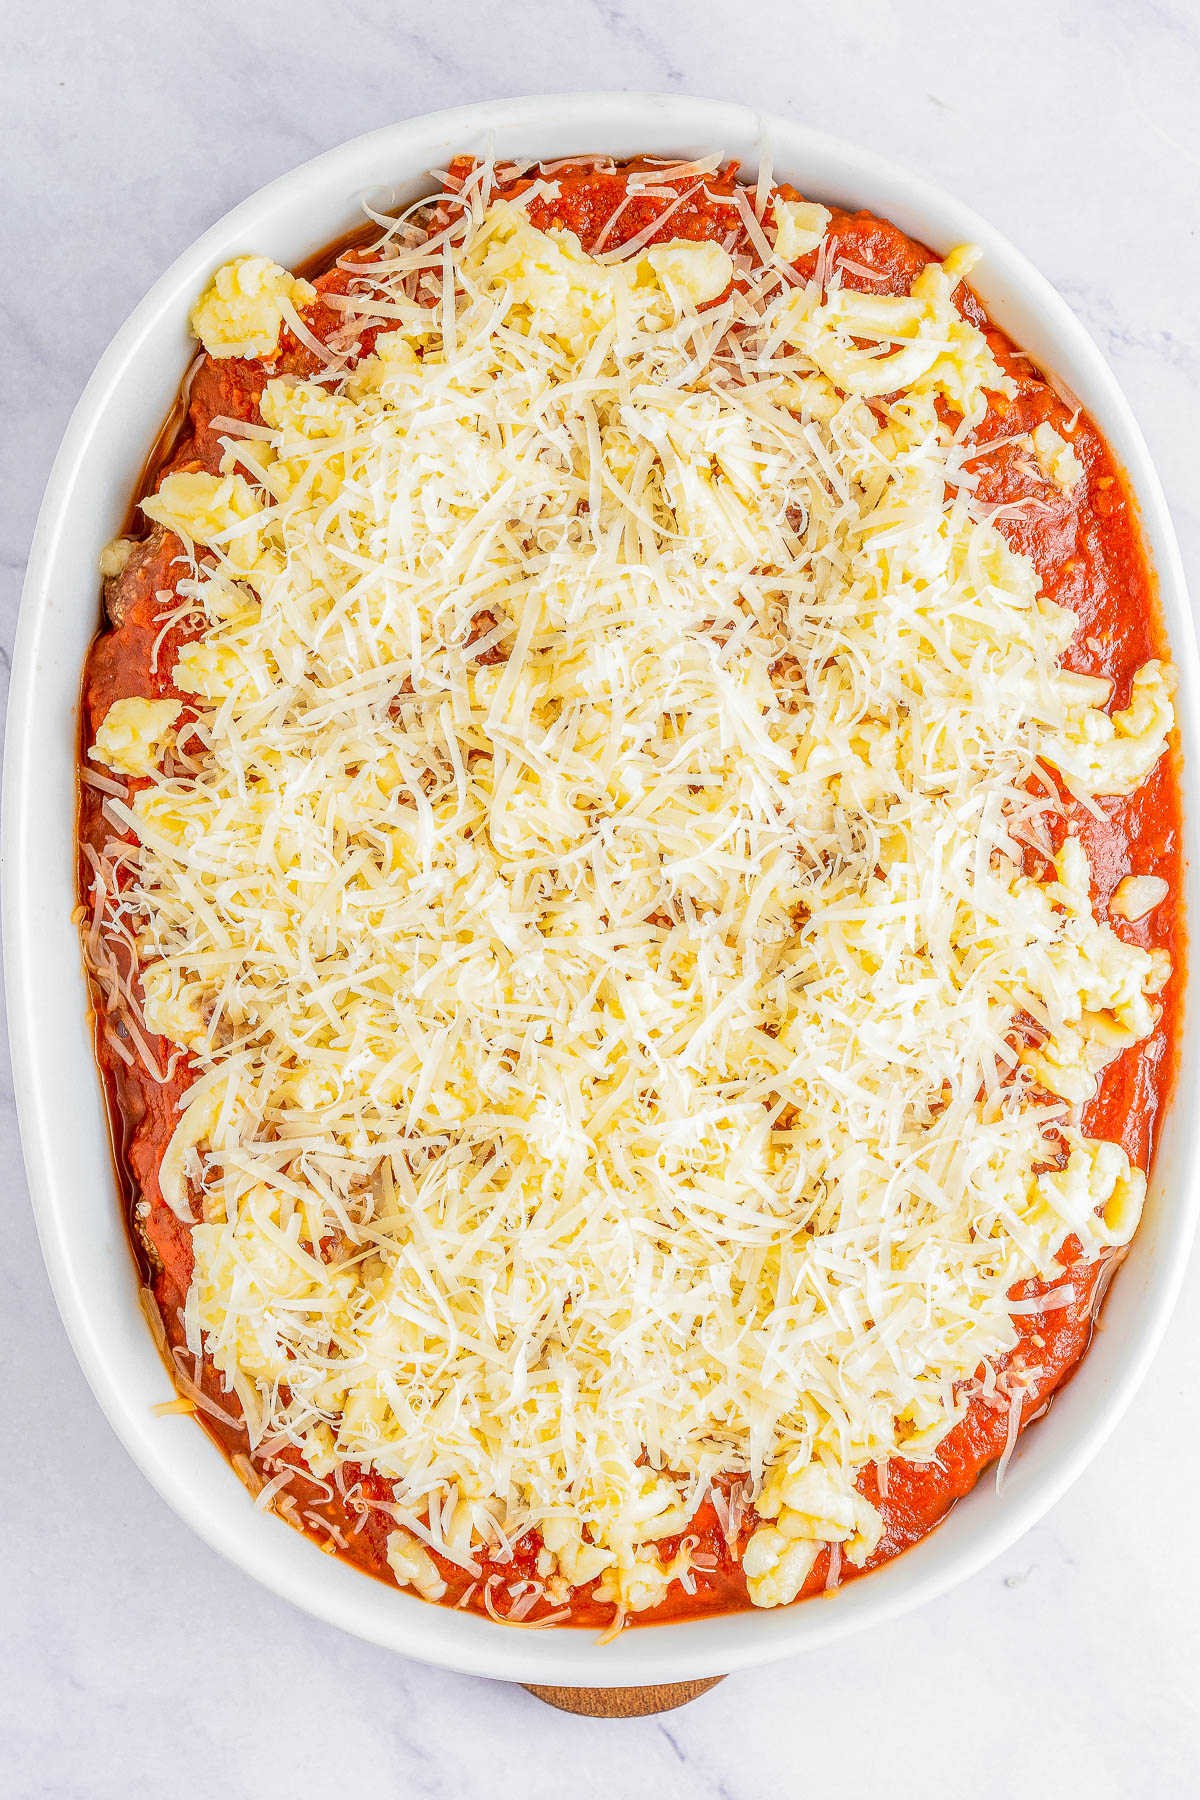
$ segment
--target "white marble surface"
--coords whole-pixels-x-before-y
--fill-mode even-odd
[[[0,1793],[17,1796],[305,1796],[359,1782],[406,1796],[711,1796],[737,1800],[887,1787],[894,1798],[945,1792],[1005,1800],[1026,1780],[1057,1796],[1186,1796],[1200,1789],[1197,1737],[1200,1447],[1193,1371],[1200,1360],[1200,1270],[1194,1270],[1168,1341],[1134,1409],[1076,1489],[1009,1556],[946,1599],[872,1637],[729,1682],[689,1709],[658,1722],[594,1723],[554,1715],[520,1690],[438,1673],[369,1648],[301,1616],[227,1567],[177,1521],[124,1455],[87,1390],[53,1310],[27,1207],[7,1072],[0,1100],[6,1189],[2,1361],[6,1391],[39,1400],[30,1462],[0,1459],[5,1508],[0,1701]],[[173,255],[237,199],[316,150],[404,115],[486,96],[602,85],[739,98],[861,140],[957,190],[1013,237],[1069,297],[1111,357],[1158,459],[1189,561],[1200,553],[1195,437],[1200,394],[1200,18],[1190,0],[1016,0],[988,9],[950,0],[528,0],[512,9],[466,0],[444,11],[394,0],[206,0],[201,7],[112,0],[37,0],[8,23],[3,74],[8,237],[0,335],[4,392],[1,658],[7,671],[23,560],[53,449],[86,376],[116,326]]]

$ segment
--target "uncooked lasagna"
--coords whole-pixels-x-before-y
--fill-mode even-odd
[[[85,670],[80,778],[81,923],[114,1138],[149,1317],[180,1393],[255,1498],[329,1551],[421,1598],[522,1625],[604,1629],[830,1594],[919,1539],[1016,1441],[1085,1351],[1098,1301],[1138,1223],[1173,1064],[1183,944],[1171,674],[1133,499],[1094,422],[990,322],[970,286],[971,246],[938,257],[882,219],[825,205],[714,159],[452,164],[426,198],[294,274],[251,252],[218,269],[191,312],[199,352],[124,535],[103,551],[105,618]]]

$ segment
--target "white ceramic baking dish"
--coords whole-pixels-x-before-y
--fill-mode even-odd
[[[416,119],[357,139],[282,177],[230,213],[175,262],[136,309],[101,360],[71,420],[48,485],[30,556],[13,669],[4,779],[3,874],[7,985],[16,1088],[29,1182],[45,1255],[61,1314],[89,1383],[125,1446],[161,1494],[211,1545],[276,1592],[347,1631],[430,1663],[504,1679],[600,1686],[671,1682],[777,1659],[868,1627],[934,1597],[993,1558],[1048,1509],[1094,1454],[1144,1376],[1176,1296],[1197,1212],[1196,1028],[1188,1018],[1176,1105],[1161,1143],[1149,1204],[1088,1356],[1043,1423],[1022,1437],[1001,1494],[988,1476],[924,1542],[828,1601],[628,1631],[604,1648],[592,1632],[520,1629],[425,1604],[326,1555],[280,1520],[258,1511],[217,1450],[190,1418],[151,1413],[172,1391],[142,1314],[112,1169],[107,1126],[86,1019],[87,995],[71,913],[75,897],[74,819],[78,689],[85,652],[96,627],[99,548],[122,526],[132,487],[191,356],[187,308],[214,268],[235,253],[264,252],[288,266],[354,225],[367,191],[405,202],[428,190],[427,172],[460,151],[548,157],[592,151],[735,155],[753,170],[765,146],[776,173],[813,198],[875,210],[939,251],[973,240],[985,253],[972,278],[996,321],[1090,409],[1128,472],[1140,503],[1179,677],[1191,907],[1195,900],[1197,659],[1180,558],[1159,482],[1126,401],[1095,345],[1056,292],[1000,234],[956,200],[875,156],[737,106],[649,94],[573,95],[490,102]]]

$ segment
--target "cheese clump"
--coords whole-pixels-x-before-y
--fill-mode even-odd
[[[155,700],[133,697],[115,700],[109,707],[99,727],[89,753],[92,758],[118,773],[139,777],[149,775],[158,763],[182,709],[179,702],[168,699]]]
[[[311,306],[316,300],[316,288],[293,275],[263,256],[242,256],[220,267],[190,312],[192,331],[212,357],[272,358],[276,354],[287,309]]]

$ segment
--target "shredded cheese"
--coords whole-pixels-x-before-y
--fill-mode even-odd
[[[1119,1048],[1152,1030],[1166,967],[1094,919],[1083,849],[1071,843],[1053,883],[1030,882],[1011,833],[1056,804],[1043,758],[1085,793],[1126,790],[1161,752],[1170,723],[1169,676],[1154,665],[1115,722],[1058,662],[1073,629],[959,480],[972,425],[1007,379],[950,298],[970,254],[929,266],[902,298],[854,294],[712,244],[673,243],[599,259],[478,191],[432,239],[401,230],[357,283],[353,318],[382,332],[352,372],[267,383],[263,433],[232,444],[222,476],[172,475],[145,509],[192,545],[203,636],[180,653],[174,680],[203,706],[187,761],[109,807],[138,840],[122,904],[141,958],[147,1024],[189,1050],[200,1073],[161,1172],[164,1194],[194,1226],[194,1330],[243,1409],[252,1440],[294,1444],[319,1476],[351,1460],[395,1483],[395,1577],[431,1597],[444,1589],[430,1547],[460,1560],[536,1526],[558,1596],[589,1580],[622,1611],[653,1605],[689,1568],[655,1548],[683,1531],[717,1474],[745,1476],[762,1518],[743,1565],[758,1605],[794,1599],[825,1541],[861,1564],[882,1526],[854,1484],[866,1464],[929,1455],[964,1411],[963,1384],[1017,1342],[1007,1294],[1016,1281],[1050,1274],[1069,1230],[1094,1254],[1133,1232],[1144,1184],[1115,1145],[1060,1137],[1067,1110]],[[777,252],[786,259],[820,239],[825,209],[776,206]],[[1038,1050],[1012,1049],[1018,1012],[1041,1026]],[[230,307],[249,279],[242,265],[214,291]]]
[[[1083,467],[1072,445],[1047,422],[1041,422],[1031,434],[1032,443],[1040,468],[1064,494],[1070,494],[1084,475]]]

